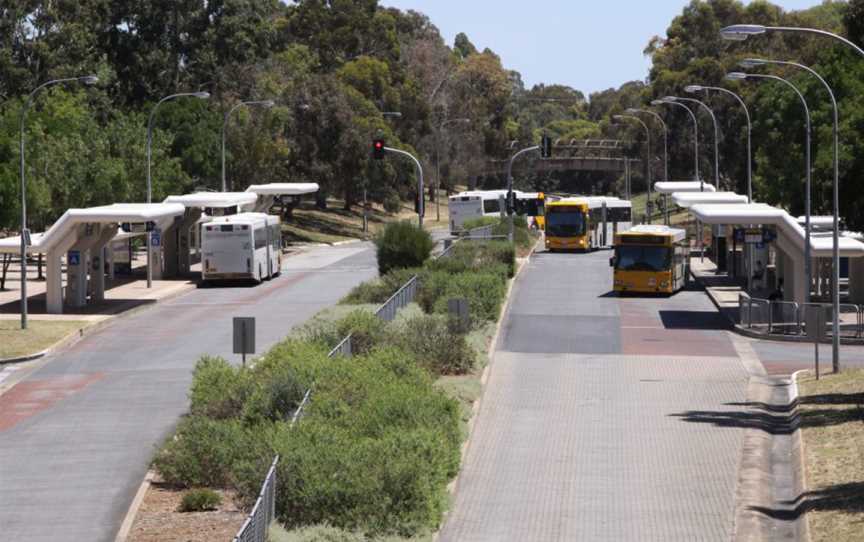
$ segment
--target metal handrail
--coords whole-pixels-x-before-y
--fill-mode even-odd
[[[233,542],[267,542],[269,527],[275,516],[275,503],[276,469],[280,456],[276,454],[266,475],[257,499],[249,515],[233,539]]]

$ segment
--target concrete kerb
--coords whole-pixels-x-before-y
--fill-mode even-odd
[[[763,427],[752,427],[745,429],[741,450],[736,488],[734,525],[732,539],[738,541],[757,541],[778,539],[805,541],[809,540],[806,518],[803,514],[792,521],[786,521],[772,517],[766,511],[780,509],[784,512],[792,513],[791,506],[779,503],[794,502],[796,497],[804,492],[806,488],[803,449],[800,428],[798,424],[798,396],[797,377],[800,371],[789,378],[771,377],[752,375],[748,383],[747,402],[751,404],[748,410],[762,415],[777,416],[777,424],[783,427],[792,427],[791,433],[773,432]]]
[[[135,495],[128,511],[115,538],[115,542],[125,542],[128,538],[131,532],[137,513],[141,506],[155,476],[155,471],[149,470],[146,475]]]
[[[532,248],[528,256],[518,263],[518,267],[514,276],[509,282],[504,303],[500,311],[498,321],[487,353],[489,361],[483,370],[480,377],[481,389],[481,396],[472,404],[472,414],[468,424],[468,436],[461,446],[460,457],[460,465],[463,464],[469,448],[475,424],[485,393],[486,385],[494,360],[494,355],[497,350],[500,334],[505,318],[509,312],[511,306],[512,292],[517,280],[525,267],[529,264],[531,258],[542,240],[542,236]],[[455,495],[461,475],[461,465],[459,473],[448,485],[448,491],[451,495]],[[438,540],[440,535],[440,528],[445,524],[448,512],[443,517],[438,530],[434,533],[433,542]]]

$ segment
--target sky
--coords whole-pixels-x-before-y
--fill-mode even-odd
[[[381,5],[419,11],[427,15],[438,28],[448,45],[452,46],[456,34],[463,31],[479,50],[489,48],[501,57],[506,68],[519,71],[527,88],[539,83],[555,83],[568,85],[587,94],[617,86],[628,81],[646,79],[651,61],[643,55],[644,48],[654,35],[665,36],[665,32],[674,17],[680,14],[689,0],[390,0],[380,0]],[[819,4],[822,0],[774,0],[771,2],[788,10],[803,9]]]

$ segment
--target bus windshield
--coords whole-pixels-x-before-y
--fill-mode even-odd
[[[535,217],[538,216],[544,216],[544,199],[532,198],[530,199],[519,199],[519,214]]]
[[[671,251],[670,247],[654,246],[624,245],[616,247],[615,252],[615,269],[623,271],[668,271],[671,267]]]
[[[551,207],[547,210],[546,217],[546,231],[547,235],[559,237],[571,237],[584,235],[586,231],[586,221],[585,216],[581,209],[577,208],[557,207]]]

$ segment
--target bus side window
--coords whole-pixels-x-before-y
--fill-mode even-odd
[[[265,228],[259,228],[254,230],[254,239],[255,249],[259,249],[265,247],[267,244],[267,233]]]

